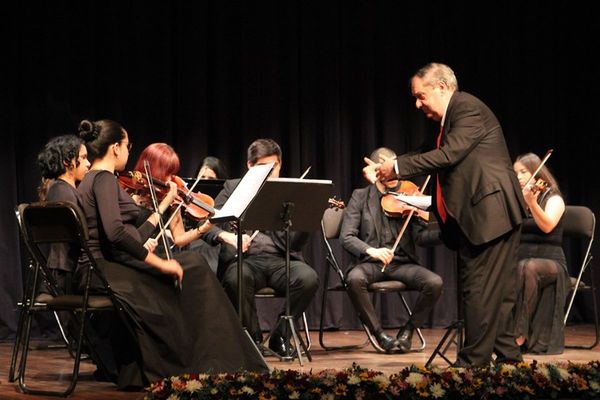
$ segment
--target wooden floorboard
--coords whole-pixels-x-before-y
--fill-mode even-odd
[[[313,342],[312,355],[312,362],[304,361],[304,366],[300,366],[298,360],[281,362],[271,357],[266,358],[270,368],[320,371],[327,368],[341,369],[349,367],[355,362],[364,367],[381,371],[390,374],[412,364],[425,364],[445,331],[441,329],[423,329],[427,345],[423,351],[404,354],[379,354],[370,345],[358,350],[346,351],[325,351],[318,345],[318,331],[311,331],[311,337]],[[72,361],[64,349],[32,351],[28,366],[28,381],[33,388],[40,386],[55,389],[67,382],[71,375]],[[118,392],[112,383],[96,382],[93,378],[94,365],[87,361],[83,361],[80,370],[80,378],[74,393],[70,398],[92,400],[143,399],[143,392]],[[44,398],[19,393],[16,383],[10,383],[7,379],[12,347],[12,343],[0,343],[0,399],[21,399]],[[591,350],[581,350],[567,349],[562,355],[542,356],[524,355],[525,360],[530,361],[535,359],[541,362],[571,361],[583,363],[600,359],[600,345]],[[361,331],[337,331],[325,333],[325,345],[345,345],[364,342],[365,336]],[[568,326],[566,333],[566,339],[568,344],[589,344],[594,341],[595,333],[592,325]],[[452,346],[447,353],[448,357],[454,361],[456,351]],[[445,361],[439,357],[434,360],[434,365],[447,366]],[[419,342],[414,337],[414,346]],[[391,329],[388,333],[395,334]]]

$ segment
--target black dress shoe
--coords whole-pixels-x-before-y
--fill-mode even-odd
[[[288,354],[286,345],[285,340],[282,336],[276,333],[275,333],[270,337],[269,342],[269,349],[271,350],[280,356],[283,357],[287,356]]]
[[[261,331],[258,331],[250,333],[250,335],[252,338],[252,339],[257,346],[259,346],[262,344],[263,338],[262,333]]]
[[[387,352],[391,350],[396,346],[397,346],[397,340],[390,336],[384,332],[381,332],[375,335],[378,343],[380,346],[382,348]]]
[[[399,350],[403,353],[409,352],[412,346],[412,341],[413,333],[415,328],[411,324],[407,324],[399,330],[397,335],[398,345]]]

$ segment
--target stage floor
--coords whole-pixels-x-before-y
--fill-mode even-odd
[[[324,351],[318,343],[318,331],[311,331],[312,347],[312,363],[304,358],[304,366],[300,365],[297,359],[293,361],[281,362],[272,357],[265,358],[271,368],[300,370],[305,371],[319,371],[325,369],[343,369],[349,367],[354,361],[362,367],[381,371],[390,374],[412,364],[422,365],[426,363],[445,331],[441,329],[424,329],[423,333],[426,341],[426,347],[423,351],[404,354],[379,354],[369,345],[357,350],[345,351]],[[39,384],[54,389],[69,379],[72,368],[72,362],[65,350],[32,351],[28,364],[28,382],[34,387]],[[97,382],[93,379],[92,373],[95,368],[90,362],[84,360],[81,364],[79,381],[72,399],[143,399],[143,393],[118,392],[113,384]],[[18,393],[17,383],[9,383],[7,379],[12,347],[12,343],[0,343],[0,399],[31,399],[35,397]],[[591,350],[581,350],[567,349],[562,355],[542,356],[525,355],[524,360],[529,361],[536,360],[540,362],[572,361],[582,363],[600,359],[600,345]],[[325,344],[329,346],[362,343],[367,338],[362,331],[337,331],[325,333]],[[568,326],[566,334],[567,344],[579,345],[593,343],[595,335],[593,325]],[[451,360],[455,360],[455,350],[453,346],[448,349],[446,354]],[[432,364],[444,367],[448,364],[438,356]],[[413,346],[419,345],[418,340],[415,335]],[[396,334],[393,330],[388,334]]]

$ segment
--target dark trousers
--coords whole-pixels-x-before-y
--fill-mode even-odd
[[[412,310],[413,314],[409,322],[416,327],[421,327],[435,303],[441,294],[443,285],[441,277],[433,272],[419,265],[411,264],[391,264],[386,267],[385,271],[381,273],[381,263],[363,263],[355,266],[350,270],[347,276],[348,292],[351,300],[363,323],[374,333],[382,331],[381,325],[369,296],[367,289],[368,285],[375,282],[394,280],[401,281],[411,289],[419,291],[419,296],[415,305]]]
[[[462,298],[462,316],[464,320],[465,336],[464,345],[458,356],[458,363],[476,366],[487,366],[492,360],[492,354],[496,353],[497,361],[511,360],[516,361],[522,360],[521,352],[515,341],[514,326],[512,315],[517,293],[517,250],[520,238],[520,225],[519,227],[488,243],[477,246],[471,245],[461,232],[459,239],[459,275]]]
[[[253,255],[243,259],[243,298],[242,302],[243,324],[248,330],[251,335],[255,335],[261,331],[258,320],[254,295],[259,290],[265,287],[271,287],[280,295],[284,296],[286,291],[286,281],[285,258],[276,256],[267,255],[261,256]],[[290,313],[296,318],[301,316],[313,298],[318,288],[319,282],[316,272],[306,263],[293,259],[290,263]],[[236,307],[238,303],[238,273],[237,262],[233,262],[226,270],[223,277],[223,285],[229,298]],[[279,324],[276,332],[284,337],[287,333],[285,324]],[[281,313],[285,313],[285,308]]]

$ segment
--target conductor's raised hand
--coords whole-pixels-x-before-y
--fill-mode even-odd
[[[376,182],[377,178],[376,169],[379,165],[378,163],[374,161],[367,157],[364,157],[364,161],[366,165],[363,169],[363,175],[366,180],[370,183],[372,184]]]
[[[375,168],[376,172],[376,176],[378,180],[383,181],[387,181],[397,177],[394,168],[395,158],[391,157],[381,156],[379,163]]]

